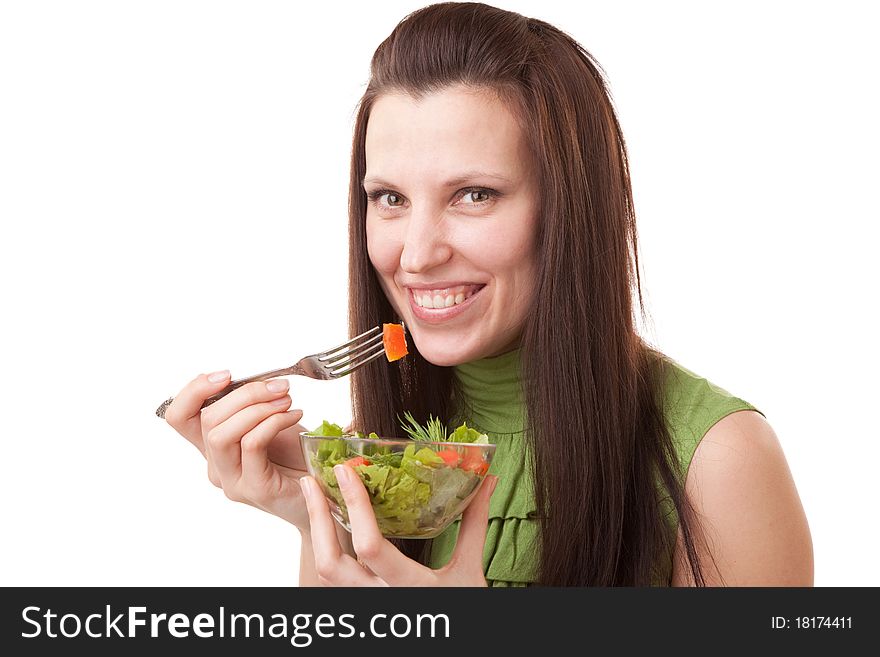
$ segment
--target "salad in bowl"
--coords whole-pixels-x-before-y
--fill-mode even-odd
[[[447,528],[468,506],[485,478],[496,450],[486,434],[464,424],[449,432],[439,420],[429,417],[427,424],[421,425],[407,412],[401,425],[409,438],[384,438],[372,433],[366,435],[360,432],[346,433],[340,426],[326,421],[313,431],[300,434],[308,471],[316,479],[328,501],[332,516],[351,532],[346,506],[333,469],[336,464],[347,464],[359,477],[367,490],[380,531],[388,538],[433,538]]]

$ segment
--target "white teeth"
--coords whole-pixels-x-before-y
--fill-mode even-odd
[[[413,298],[416,304],[423,308],[434,309],[444,309],[462,303],[473,295],[476,291],[473,286],[456,286],[458,287],[441,290],[435,290],[427,291],[421,297],[413,291]]]

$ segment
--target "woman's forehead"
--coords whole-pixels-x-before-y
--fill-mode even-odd
[[[478,173],[501,180],[513,180],[521,177],[528,162],[525,152],[525,139],[514,116],[494,93],[476,91],[466,87],[454,87],[415,98],[407,94],[383,94],[375,101],[370,114],[366,136],[367,181],[405,175],[427,175],[444,183]]]

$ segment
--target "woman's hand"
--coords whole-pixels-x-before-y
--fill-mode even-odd
[[[166,411],[165,420],[179,433],[192,443],[206,457],[210,482],[223,489],[228,498],[254,506],[286,520],[305,532],[309,529],[309,518],[297,480],[306,474],[298,433],[304,429],[296,424],[302,417],[302,410],[289,410],[292,401],[288,394],[288,382],[283,379],[250,383],[234,391],[202,410],[203,401],[229,385],[229,371],[198,376],[180,392]]]
[[[311,526],[310,531],[318,581],[325,586],[486,586],[482,562],[488,519],[489,500],[497,482],[497,476],[487,476],[476,496],[463,514],[458,539],[449,563],[440,569],[434,570],[408,558],[383,537],[378,527],[366,489],[357,474],[348,466],[339,464],[334,469],[347,509],[352,530],[351,537],[356,558],[345,553],[339,542],[335,528],[336,522],[331,515],[326,499],[314,478],[309,476],[301,478],[300,482],[307,502]]]

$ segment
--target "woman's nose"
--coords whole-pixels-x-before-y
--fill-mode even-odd
[[[411,212],[409,216],[405,240],[400,260],[401,268],[410,273],[421,273],[443,264],[451,258],[452,250],[446,238],[442,218],[425,212]]]

